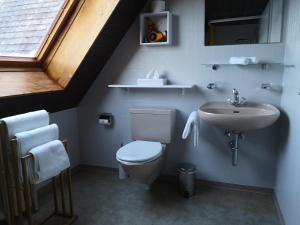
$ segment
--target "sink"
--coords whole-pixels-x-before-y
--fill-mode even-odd
[[[198,112],[200,119],[208,123],[217,127],[226,129],[232,131],[239,132],[243,131],[259,129],[267,127],[273,124],[280,116],[280,112],[277,108],[270,104],[259,103],[255,102],[248,102],[238,107],[233,106],[227,102],[208,102],[200,107]]]

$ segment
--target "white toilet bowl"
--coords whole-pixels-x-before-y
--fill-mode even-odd
[[[126,145],[119,149],[117,153],[116,158],[119,163],[119,178],[122,179],[130,178],[136,181],[147,185],[151,185],[153,181],[157,178],[162,170],[164,164],[164,160],[166,155],[166,145],[162,144],[158,142],[140,141],[135,141]]]

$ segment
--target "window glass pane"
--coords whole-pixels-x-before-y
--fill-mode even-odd
[[[66,0],[0,0],[0,56],[29,57],[35,57],[43,43],[51,27],[58,15],[63,5]]]

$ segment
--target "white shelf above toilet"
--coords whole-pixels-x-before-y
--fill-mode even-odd
[[[113,85],[108,85],[108,87],[113,88],[152,88],[169,89],[189,89],[194,87],[194,85],[125,85],[115,84],[111,84]]]
[[[181,89],[182,91],[182,93],[184,96],[186,88],[187,89],[191,89],[194,88],[195,85],[127,85],[115,84],[111,84],[113,85],[108,85],[109,88],[120,88],[129,90],[130,89]]]

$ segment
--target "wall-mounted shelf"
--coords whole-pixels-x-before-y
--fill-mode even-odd
[[[187,89],[191,89],[196,85],[166,85],[158,86],[150,85],[152,86],[142,85],[124,85],[114,84],[112,85],[108,85],[109,88],[120,88],[129,90],[132,89],[181,89],[183,95],[185,94],[185,90]]]
[[[140,15],[140,45],[147,46],[156,46],[171,45],[172,43],[172,14],[168,11],[163,11],[165,12],[149,13],[144,13]],[[146,23],[146,19],[148,18],[155,24],[155,28],[159,31],[161,32],[165,32],[166,30],[167,37],[165,41],[159,42],[154,42],[150,43],[146,41],[147,28]]]
[[[221,63],[211,63],[201,64],[208,67],[211,67],[212,70],[216,70],[220,68],[218,67],[225,66],[239,66],[243,67],[254,66],[259,66],[264,70],[265,70],[269,67],[267,66],[276,65],[280,65],[287,68],[292,68],[296,66],[294,65],[292,65],[274,62],[259,62],[261,63],[253,64],[243,65],[239,64]]]

